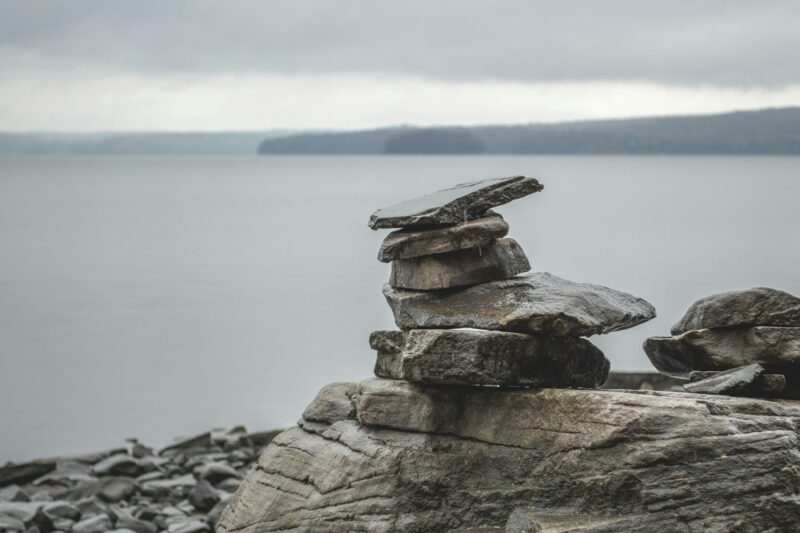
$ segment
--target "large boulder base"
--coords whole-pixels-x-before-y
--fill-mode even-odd
[[[545,387],[579,387],[592,388],[601,386],[607,378],[610,364],[601,351],[588,341],[581,338],[536,336],[516,333],[468,329],[450,329],[446,330],[412,330],[405,334],[405,343],[396,350],[379,351],[375,368],[375,376],[434,384]],[[377,345],[389,348],[400,332],[374,332],[370,340]]]
[[[786,327],[753,327],[749,328],[726,328],[693,330],[675,337],[651,337],[644,342],[644,349],[649,359],[658,370],[674,376],[687,376],[693,370],[724,370],[756,363],[768,368],[793,365],[800,361],[800,328]]]
[[[383,292],[392,310],[396,325],[401,329],[438,328],[457,328],[462,327],[557,336],[587,336],[627,329],[656,317],[654,307],[644,300],[623,292],[597,285],[569,281],[545,272],[528,274],[501,281],[487,283],[463,289],[443,292],[410,291],[392,288],[389,284],[384,286]]]
[[[487,216],[446,227],[425,229],[407,229],[394,231],[385,238],[381,245],[378,256],[379,261],[388,262],[397,259],[402,259],[450,252],[483,246],[503,237],[508,233],[509,227],[501,215],[491,212]]]
[[[776,532],[793,530],[800,521],[800,449],[797,432],[800,403],[684,393],[554,389],[500,391],[489,388],[424,386],[389,380],[369,380],[361,383],[351,400],[355,413],[345,418],[327,417],[329,423],[304,421],[276,438],[247,476],[222,516],[217,531],[245,533],[260,531],[369,532],[432,532],[466,530],[520,530],[533,524],[570,524],[577,529],[545,529],[551,531],[613,532],[632,531]]]
[[[800,298],[779,290],[768,288],[755,288],[751,289],[728,292],[710,296],[695,302],[672,328],[671,335],[678,335],[693,330],[739,326],[761,326],[800,327]]]
[[[452,252],[397,260],[393,261],[389,283],[392,287],[413,290],[433,290],[481,284],[487,282],[507,279],[529,270],[531,266],[523,250],[515,240],[505,237],[483,247],[460,250]]]
[[[543,186],[535,178],[516,176],[464,183],[420,197],[377,210],[370,218],[369,227],[373,229],[436,226],[455,224],[483,216],[489,209],[542,190]]]

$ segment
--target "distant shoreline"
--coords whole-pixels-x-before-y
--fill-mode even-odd
[[[800,108],[791,107],[708,115],[613,119],[573,122],[509,125],[421,127],[403,126],[354,131],[316,131],[294,132],[283,130],[212,132],[138,132],[64,133],[0,133],[0,155],[114,155],[147,156],[263,155],[613,155],[800,155]]]

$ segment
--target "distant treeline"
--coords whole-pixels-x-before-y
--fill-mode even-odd
[[[613,154],[800,154],[800,107],[712,115],[609,120],[548,124],[433,128],[395,127],[363,131],[293,133],[276,130],[253,132],[98,133],[88,134],[0,133],[0,154],[159,155],[218,155],[269,154]]]
[[[715,115],[606,120],[551,124],[438,128],[390,128],[350,132],[304,133],[264,140],[259,147],[259,154],[474,154],[479,153],[502,154],[800,154],[800,107],[756,111],[738,112]]]

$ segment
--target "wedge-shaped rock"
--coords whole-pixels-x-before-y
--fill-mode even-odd
[[[378,210],[370,218],[369,225],[372,229],[420,226],[437,226],[455,224],[483,216],[489,209],[542,190],[543,186],[534,178],[520,176],[491,179],[465,183],[384,208]]]
[[[724,370],[756,363],[766,366],[793,364],[800,362],[800,328],[792,327],[772,327],[759,326],[750,328],[725,328],[693,330],[674,337],[651,337],[644,342],[644,349],[649,359],[659,371],[676,376],[687,375],[693,370]]]
[[[764,372],[764,368],[758,364],[752,364],[719,372],[702,380],[692,382],[682,385],[684,389],[689,392],[717,394],[736,391],[745,387],[751,384]]]
[[[800,327],[800,298],[779,290],[768,288],[754,288],[746,290],[727,292],[706,297],[694,303],[687,311],[680,321],[671,328],[672,335],[678,335],[693,330],[738,326],[761,326]]]
[[[521,525],[521,530],[539,531],[520,521],[521,507],[536,518],[572,515],[588,518],[567,528],[543,531],[599,532],[717,532],[796,531],[800,516],[796,492],[800,482],[800,445],[796,432],[800,403],[651,391],[646,392],[562,389],[522,389],[509,391],[482,387],[429,386],[374,378],[361,383],[354,399],[356,419],[339,420],[330,425],[306,421],[276,437],[244,480],[222,516],[217,532],[251,533],[270,531],[337,532],[351,531],[425,533],[459,530],[485,531]]]
[[[609,363],[600,350],[585,339],[570,337],[552,337],[472,329],[447,329],[443,330],[410,330],[405,337],[405,345],[400,353],[379,352],[374,374],[380,377],[435,384],[549,387],[575,387],[594,388],[603,384],[608,375]],[[375,332],[391,336],[396,332]]]
[[[781,374],[765,374],[763,366],[755,364],[723,371],[694,371],[689,374],[690,382],[682,386],[689,392],[701,393],[760,396],[774,396],[779,395],[785,390],[787,382],[786,377]]]
[[[415,290],[434,290],[465,286],[507,279],[531,269],[530,264],[522,249],[514,239],[504,238],[482,247],[393,261],[389,284],[394,287]]]
[[[488,283],[454,291],[440,292],[402,291],[385,284],[383,291],[392,310],[396,325],[402,329],[456,328],[461,327],[529,333],[553,336],[588,336],[626,329],[655,318],[655,309],[646,301],[626,293],[601,286],[569,281],[547,273],[533,273],[502,281]]]
[[[426,229],[407,229],[394,231],[385,238],[379,251],[378,257],[379,261],[388,262],[397,259],[402,259],[444,253],[483,246],[505,236],[508,232],[509,226],[499,214],[492,213],[487,216],[446,227]]]

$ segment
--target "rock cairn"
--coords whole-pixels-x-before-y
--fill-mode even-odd
[[[659,371],[672,376],[689,378],[690,382],[683,386],[688,392],[789,398],[800,399],[800,298],[779,290],[768,288],[754,288],[712,295],[695,302],[671,330],[672,337],[651,337],[644,342],[644,349],[652,363]]]
[[[242,425],[227,431],[214,431],[179,440],[157,452],[132,438],[129,446],[76,456],[66,456],[0,466],[0,532],[48,533],[52,532],[97,533],[108,531],[144,533],[195,533],[212,531],[224,507],[240,484],[240,479],[271,440],[280,431],[248,432]]]
[[[391,263],[390,279],[383,290],[400,331],[375,331],[370,338],[370,346],[378,352],[375,373],[377,377],[429,384],[522,387],[594,388],[603,384],[609,374],[609,360],[584,337],[628,328],[655,317],[654,308],[642,299],[603,287],[567,281],[547,273],[521,275],[532,268],[519,243],[506,236],[510,226],[491,208],[542,190],[543,186],[534,178],[520,176],[466,183],[374,212],[368,225],[373,229],[398,228],[387,236],[379,249],[378,260]]]
[[[464,185],[376,212],[369,225],[376,228],[402,228],[385,239],[379,258],[394,262],[390,283],[383,288],[400,331],[373,333],[370,344],[378,351],[377,379],[326,385],[304,411],[298,425],[276,436],[244,479],[219,520],[219,533],[256,533],[265,531],[418,533],[499,531],[600,532],[646,531],[795,531],[800,520],[797,423],[800,419],[800,406],[749,398],[713,397],[668,392],[588,389],[603,381],[609,362],[583,337],[630,327],[655,316],[651,306],[638,298],[602,287],[571,282],[546,274],[512,274],[529,268],[518,245],[506,239],[506,223],[489,209],[542,188],[531,178],[511,178]]]

